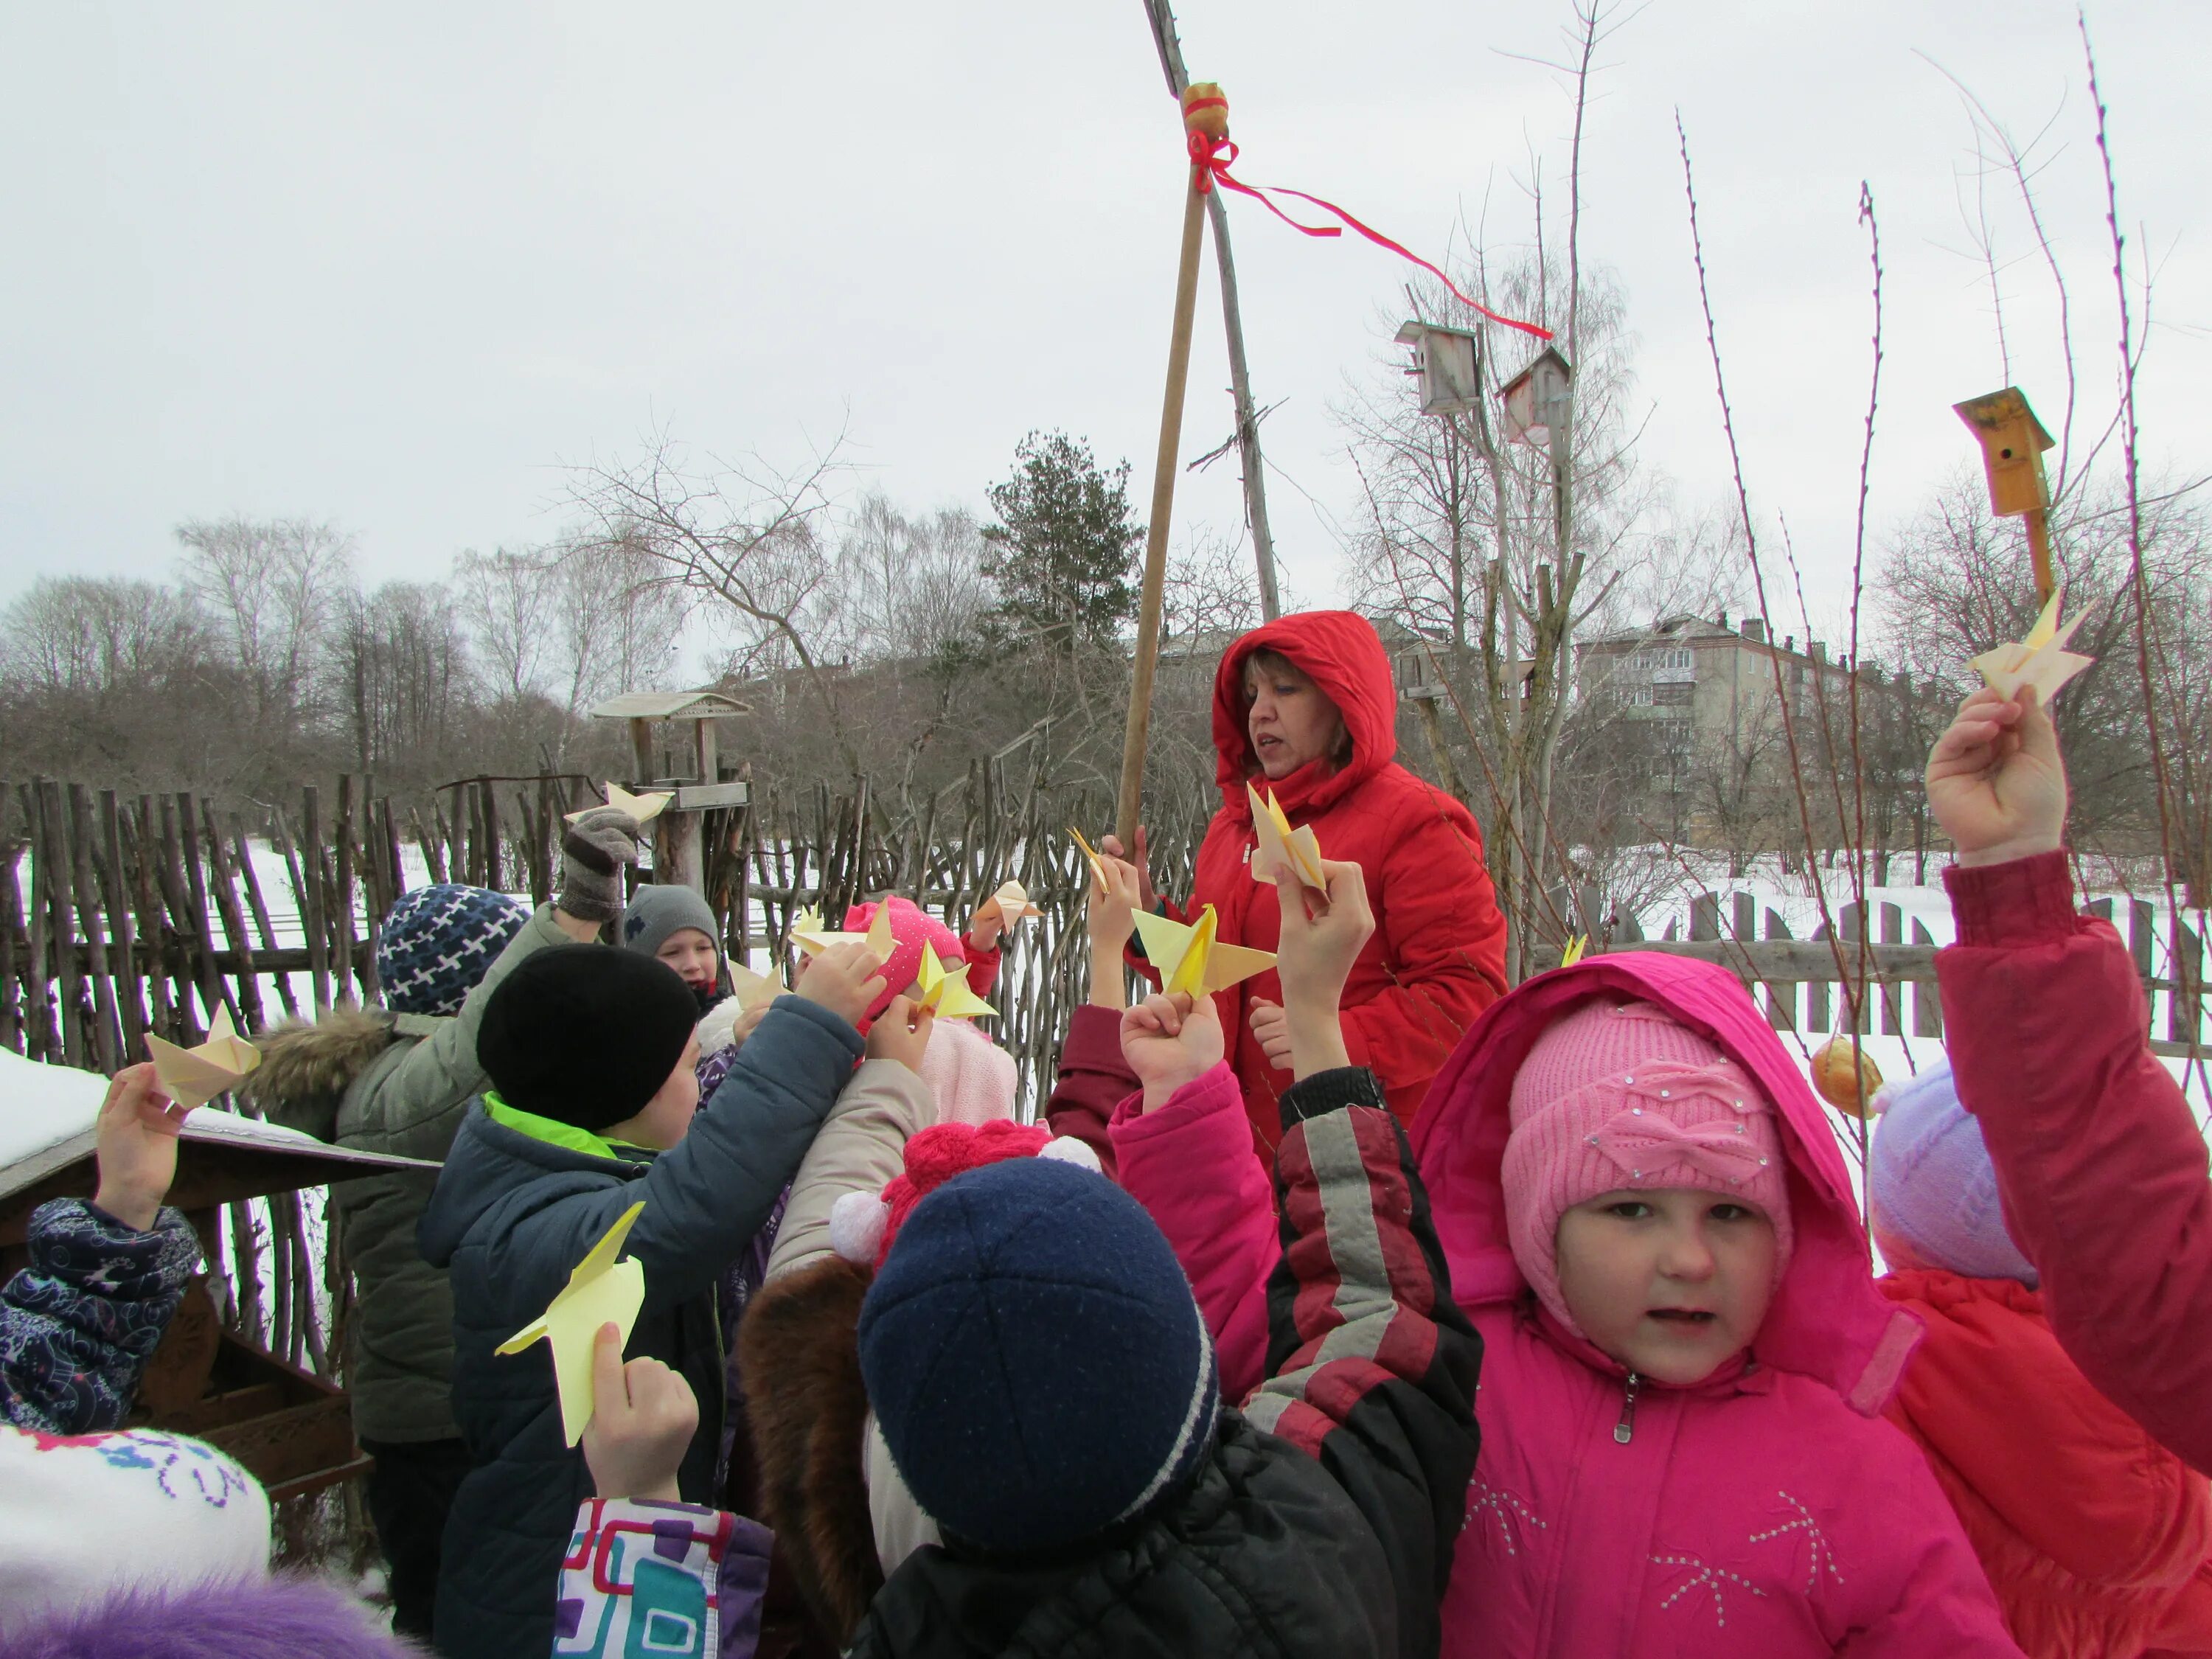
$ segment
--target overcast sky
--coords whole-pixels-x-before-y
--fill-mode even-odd
[[[439,576],[457,548],[522,544],[557,531],[568,465],[633,454],[654,428],[707,451],[796,461],[845,432],[855,474],[915,507],[981,501],[1026,429],[1060,426],[1133,463],[1141,511],[1156,436],[1182,173],[1179,132],[1138,0],[570,4],[0,3],[0,599],[46,572],[167,574],[179,520],[230,513],[325,518],[356,536],[364,578]],[[1585,143],[1585,257],[1618,270],[1637,335],[1645,454],[1693,508],[1729,489],[1686,224],[1674,112],[1688,126],[1730,388],[1756,502],[1787,514],[1817,595],[1833,599],[1848,562],[1870,328],[1860,179],[1875,191],[1887,268],[1887,358],[1874,485],[1879,527],[1972,451],[1948,405],[2003,383],[1984,275],[1968,257],[1957,201],[1972,136],[1942,64],[2027,137],[2053,118],[2042,204],[2071,278],[2086,428],[2110,410],[2116,321],[2080,44],[2062,0],[1655,0],[1607,47]],[[1506,53],[1558,55],[1566,5],[1395,0],[1182,0],[1182,31],[1193,73],[1226,84],[1247,179],[1315,191],[1431,254],[1484,210],[1499,246],[1526,237],[1529,153],[1562,178],[1569,110],[1560,78]],[[2160,318],[2141,394],[2149,462],[2203,471],[2212,447],[2212,269],[2203,225],[2212,9],[2200,0],[2106,0],[2091,7],[2132,255],[2156,254]],[[1364,243],[1310,241],[1231,198],[1249,356],[1267,421],[1273,513],[1288,580],[1308,599],[1333,596],[1341,558],[1328,523],[1357,504],[1329,403],[1386,360],[1407,267]],[[2050,289],[2014,206],[1996,191],[2016,379],[2054,428],[2065,400]],[[1210,449],[1230,428],[1218,298],[1206,276],[1183,453]],[[1177,529],[1242,533],[1234,466],[1222,464],[1178,495]]]

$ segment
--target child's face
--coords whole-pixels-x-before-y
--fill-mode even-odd
[[[669,1150],[683,1139],[696,1114],[699,1097],[696,1068],[701,1048],[695,1033],[688,1043],[682,1057],[659,1091],[636,1115],[607,1130],[608,1138],[655,1150]]]
[[[1680,1384],[1698,1382],[1753,1342],[1771,1300],[1777,1251],[1773,1226],[1761,1209],[1704,1189],[1668,1188],[1608,1192],[1564,1212],[1557,1233],[1557,1261],[1562,1299],[1592,1344],[1630,1370],[1656,1381]]]
[[[688,927],[677,930],[657,949],[656,958],[671,967],[695,990],[712,988],[719,972],[719,955],[714,942],[701,930]]]

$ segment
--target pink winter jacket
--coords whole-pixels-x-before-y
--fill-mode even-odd
[[[2018,1654],[1961,1528],[1915,1445],[1878,1414],[1894,1389],[1920,1328],[1878,1294],[1843,1157],[1802,1076],[1732,974],[1710,963],[1644,953],[1596,957],[1523,985],[1478,1022],[1437,1079],[1412,1135],[1458,1299],[1482,1334],[1481,1452],[1443,1605],[1443,1655],[1779,1659],[1829,1654],[1897,1659]],[[1689,1389],[1644,1383],[1540,1313],[1510,1251],[1499,1182],[1512,1076],[1539,1033],[1567,1008],[1595,994],[1653,1001],[1713,1040],[1757,1078],[1782,1109],[1796,1244],[1751,1358]],[[1125,1102],[1111,1124],[1124,1186],[1146,1206],[1177,1249],[1217,1339],[1224,1389],[1233,1395],[1262,1372],[1265,1284],[1278,1252],[1241,1120],[1194,1085],[1152,1115]]]

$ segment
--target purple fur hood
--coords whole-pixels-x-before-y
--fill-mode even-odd
[[[0,1637],[0,1659],[424,1659],[422,1650],[374,1626],[368,1610],[334,1585],[312,1579],[278,1577],[264,1580],[130,1589],[66,1613],[52,1613]]]

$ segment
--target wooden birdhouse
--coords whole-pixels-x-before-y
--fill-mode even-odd
[[[1425,416],[1446,416],[1476,408],[1480,396],[1479,337],[1474,331],[1417,321],[1406,322],[1395,337],[1397,342],[1413,348],[1413,366],[1404,372],[1418,380],[1421,394],[1420,412]]]
[[[1498,393],[1504,407],[1504,434],[1507,441],[1520,441],[1540,447],[1549,446],[1552,430],[1565,425],[1571,404],[1572,367],[1559,350],[1547,347]]]
[[[2010,388],[1965,401],[1953,407],[1980,442],[1993,511],[2002,517],[2017,516],[2047,509],[2049,500],[2041,456],[2055,444],[2018,388]]]
[[[707,872],[703,842],[704,815],[710,810],[741,808],[749,798],[745,782],[721,781],[716,720],[751,714],[749,704],[713,690],[625,693],[590,709],[592,718],[624,720],[629,727],[637,778],[629,787],[635,792],[668,792],[672,799],[652,823],[654,881],[661,884],[681,883],[705,895]],[[689,740],[684,745],[692,776],[660,775],[664,769],[655,760],[654,726],[662,721],[690,725]]]

